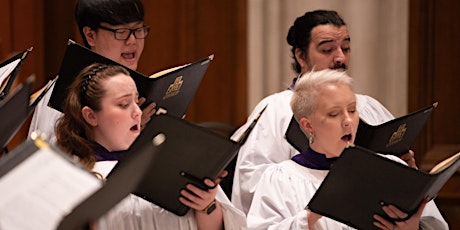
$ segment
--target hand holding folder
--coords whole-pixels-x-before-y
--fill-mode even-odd
[[[191,123],[187,121],[167,114],[161,115],[154,115],[133,145],[145,145],[142,143],[151,143],[154,138],[158,136],[164,136],[164,142],[159,149],[143,180],[133,193],[138,196],[158,205],[175,214],[181,216],[185,215],[190,208],[179,202],[180,192],[186,185],[190,183],[201,189],[205,190],[209,187],[204,183],[204,179],[208,178],[214,181],[220,173],[236,154],[238,148],[238,144],[230,140],[207,129]],[[118,171],[115,167],[108,176],[108,180],[110,180],[112,173]],[[119,162],[123,165],[123,159]]]
[[[373,215],[377,214],[389,221],[394,221],[386,215],[382,209],[382,203],[393,205],[410,216],[417,211],[419,205],[426,198],[433,199],[444,185],[460,166],[460,153],[455,154],[439,163],[429,172],[421,171],[384,157],[364,148],[357,146],[351,146],[346,149],[333,165],[330,171],[306,207],[310,210],[358,229],[377,229],[373,224]]]
[[[185,215],[191,208],[179,202],[180,192],[188,184],[192,184],[203,190],[210,189],[203,181],[208,178],[214,181],[236,155],[240,147],[251,131],[249,128],[241,137],[239,142],[235,142],[212,131],[194,124],[182,119],[166,114],[154,116],[133,144],[133,146],[141,146],[145,143],[151,143],[155,138],[164,137],[164,142],[157,151],[155,159],[149,167],[148,171],[140,184],[133,193],[179,216]],[[109,181],[112,173],[118,171],[115,167],[108,177]],[[256,124],[258,117],[254,121],[252,127]],[[118,164],[124,164],[122,159]]]

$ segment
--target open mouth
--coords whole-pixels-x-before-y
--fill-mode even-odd
[[[127,59],[134,59],[135,55],[135,53],[133,52],[131,53],[123,53],[121,54],[122,58]]]
[[[129,129],[132,131],[138,131],[139,130],[139,126],[138,125],[134,125]]]
[[[352,135],[351,134],[347,134],[341,137],[343,138],[341,138],[343,141],[350,142],[352,138]]]

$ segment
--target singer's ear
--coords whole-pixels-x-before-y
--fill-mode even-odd
[[[94,111],[90,108],[88,106],[84,106],[82,109],[82,115],[86,122],[90,125],[94,127],[97,126],[98,123],[97,118],[95,115]]]
[[[312,127],[310,122],[308,118],[304,117],[302,117],[299,122],[300,127],[304,133],[313,133],[313,127]]]
[[[307,56],[306,52],[302,49],[300,48],[296,48],[295,51],[295,57],[297,61],[301,67],[302,70],[308,69],[307,66],[307,60],[306,56]]]

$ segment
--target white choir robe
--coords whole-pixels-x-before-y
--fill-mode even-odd
[[[124,229],[128,230],[135,229],[174,229],[183,230],[188,229],[192,230],[197,229],[193,211],[189,211],[187,215],[179,217],[145,200],[134,195],[130,195],[120,202],[117,206],[98,222],[98,230],[105,229]],[[48,106],[49,101],[54,87],[53,85],[38,104],[34,112],[29,130],[29,137],[32,132],[38,130],[45,134],[49,142],[55,144],[56,138],[54,129],[57,121],[62,115],[62,113]],[[234,229],[236,230],[245,229],[246,223],[245,214],[238,209],[234,207],[219,185],[219,190],[216,196],[217,201],[219,201],[223,209],[224,217],[224,223],[225,229]],[[105,175],[110,171],[114,163],[104,162],[96,162],[95,171]],[[107,168],[106,163],[111,166]]]
[[[185,216],[178,216],[160,207],[134,195],[130,194],[96,222],[96,230],[155,230],[171,229],[178,230],[197,230],[197,225],[192,208]],[[221,204],[223,212],[224,228],[230,230],[237,230],[246,229],[246,217],[241,211],[234,207],[219,185],[219,189],[215,199]],[[93,170],[100,173],[105,177],[110,171],[116,163],[116,161],[104,161],[97,162]]]
[[[54,144],[56,143],[55,126],[56,122],[62,115],[62,113],[48,106],[51,95],[55,85],[54,83],[48,91],[37,105],[34,111],[29,129],[29,138],[31,133],[35,131],[39,131],[40,133],[46,135],[47,142]]]
[[[284,91],[268,96],[258,103],[249,117],[246,124],[240,127],[232,136],[232,140],[237,140],[261,110],[267,105],[267,107],[250,134],[244,145],[239,150],[234,176],[231,199],[233,204],[247,214],[251,202],[255,187],[262,173],[269,165],[286,160],[299,153],[299,152],[286,141],[285,134],[289,124],[293,115],[290,105],[290,101],[293,94],[293,90],[284,90]],[[358,112],[361,119],[370,124],[375,125],[394,119],[394,116],[381,104],[373,98],[365,95],[356,94]]]
[[[280,163],[269,166],[262,175],[258,184],[255,189],[254,198],[247,217],[248,229],[256,229],[260,230],[273,229],[287,230],[288,229],[308,229],[307,218],[307,212],[305,208],[317,190],[327,174],[330,170],[317,170],[304,167],[291,160],[287,160]],[[426,206],[422,214],[421,229],[449,229],[445,220],[444,220],[434,202],[430,201]],[[318,220],[313,229],[317,230],[322,229],[336,230],[355,229],[332,219],[327,217],[323,217]],[[401,163],[406,164],[402,160],[394,156],[384,156]]]

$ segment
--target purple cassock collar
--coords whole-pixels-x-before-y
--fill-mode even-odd
[[[126,151],[115,151],[111,152],[101,145],[97,143],[94,144],[94,149],[96,156],[96,161],[117,161],[121,159],[126,156],[128,152]]]
[[[303,152],[292,157],[291,159],[298,164],[308,168],[319,170],[330,170],[331,167],[337,158],[338,157],[329,158],[325,158],[327,157],[323,154],[319,153],[310,148],[307,149],[307,150]]]

